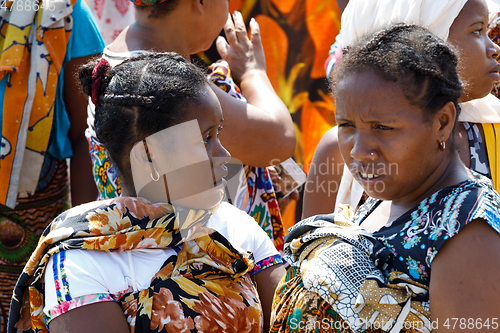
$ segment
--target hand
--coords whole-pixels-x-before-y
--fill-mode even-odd
[[[280,185],[283,181],[279,174],[274,166],[271,166],[267,168],[276,193],[278,203],[279,207],[281,213],[283,213],[286,207],[292,199],[293,200],[298,201],[300,197],[298,190],[294,189],[287,197],[283,197],[283,193],[281,191],[281,187]]]
[[[249,39],[243,18],[240,12],[235,12],[229,16],[224,28],[227,40],[220,36],[216,40],[217,49],[222,59],[228,62],[236,84],[239,85],[244,78],[245,74],[253,70],[266,71],[265,57],[260,34],[260,29],[258,23],[252,18],[249,25],[251,37]]]

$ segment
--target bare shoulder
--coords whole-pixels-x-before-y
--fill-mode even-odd
[[[311,162],[304,191],[304,198],[302,219],[319,214],[332,213],[335,206],[335,200],[342,176],[344,167],[344,163],[338,142],[338,128],[334,127],[324,134],[316,149]]]
[[[500,296],[500,288],[498,288],[498,279],[500,275],[500,234],[485,221],[481,219],[476,219],[464,227],[460,232],[445,243],[433,261],[430,285],[430,292],[431,314],[433,319],[439,319],[440,331],[454,331],[449,327],[442,326],[447,318],[472,318],[477,319],[496,318],[499,322],[500,306],[498,300]]]

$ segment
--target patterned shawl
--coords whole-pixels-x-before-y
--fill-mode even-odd
[[[7,332],[13,333],[18,331],[48,332],[44,322],[44,273],[49,257],[65,250],[75,249],[98,250],[112,252],[139,249],[172,247],[183,243],[182,250],[175,256],[168,258],[147,289],[126,294],[116,301],[121,305],[132,332],[164,331],[170,329],[162,317],[180,318],[181,322],[172,322],[172,324],[202,330],[208,326],[212,328],[229,323],[244,332],[260,332],[262,328],[261,309],[256,290],[247,274],[254,266],[252,254],[239,252],[218,232],[204,226],[218,206],[208,210],[198,210],[178,209],[164,203],[152,204],[143,198],[121,197],[114,199],[94,202],[78,206],[63,213],[52,222],[42,235],[37,248],[32,255],[17,283],[12,300]],[[220,304],[226,311],[217,318],[213,313],[213,304]],[[238,320],[229,319],[234,314]],[[177,306],[166,306],[167,302]]]
[[[376,327],[388,332],[398,332],[409,324],[417,331],[430,332],[431,326],[428,302],[417,301],[425,298],[428,292],[428,288],[411,280],[408,275],[393,271],[386,277],[382,271],[391,253],[368,232],[352,223],[352,210],[344,204],[337,214],[314,216],[300,222],[289,229],[289,233],[285,238],[285,258],[292,266],[299,267],[304,287],[308,290],[314,292],[331,305],[333,310],[339,314],[353,332],[361,332],[366,329]]]
[[[0,80],[9,75],[3,102],[0,180],[0,203],[13,208],[19,191],[24,196],[35,191],[49,141],[54,113],[54,104],[58,79],[62,68],[73,23],[71,17],[73,5],[77,0],[52,0],[48,3],[25,1],[6,2],[11,5],[10,10],[0,9],[0,24],[2,31],[0,35]]]

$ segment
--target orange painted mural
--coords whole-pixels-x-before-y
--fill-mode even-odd
[[[237,10],[241,12],[247,24],[253,16],[260,25],[263,44],[266,55],[267,72],[275,90],[287,106],[296,125],[297,143],[294,159],[307,173],[308,167],[316,147],[323,134],[334,125],[334,118],[335,108],[330,98],[324,66],[330,47],[334,42],[340,28],[340,12],[336,2],[332,0],[230,0],[230,12]],[[286,210],[283,214],[285,229],[295,223],[298,219],[299,213],[294,214],[295,208],[300,209],[301,203],[288,205]],[[214,49],[207,52],[206,56],[212,61],[216,59],[217,53]]]

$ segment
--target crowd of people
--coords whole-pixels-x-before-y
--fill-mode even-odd
[[[496,5],[482,0],[361,0],[339,1],[342,29],[325,68],[335,104],[335,126],[320,140],[310,167],[305,187],[320,189],[315,183],[338,182],[338,192],[304,191],[301,221],[284,231],[280,212],[289,200],[278,195],[280,178],[271,165],[292,157],[296,147],[296,130],[289,110],[276,93],[268,77],[259,24],[252,18],[247,26],[240,12],[229,13],[227,0],[132,0],[136,15],[125,29],[104,34],[115,39],[106,46],[91,10],[83,0],[60,0],[36,6],[16,0],[5,3],[0,12],[1,27],[0,87],[2,144],[0,170],[0,332],[19,332],[416,332],[499,329],[500,292],[496,285],[500,270],[500,167],[496,159],[500,137],[500,102],[495,94],[500,77],[500,18]],[[191,63],[191,56],[209,48],[214,42],[221,58],[206,69]],[[334,163],[325,174],[320,165]],[[104,13],[97,3],[91,9]]]

